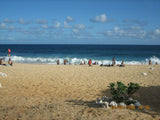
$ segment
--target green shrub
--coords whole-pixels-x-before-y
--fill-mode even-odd
[[[127,103],[131,103],[133,102],[129,100],[130,96],[131,98],[133,94],[138,90],[140,86],[136,83],[132,83],[132,82],[127,86],[121,82],[117,82],[117,84],[115,83],[110,83],[110,86],[109,86],[111,90],[111,94],[113,95],[113,99],[118,103],[123,102]]]

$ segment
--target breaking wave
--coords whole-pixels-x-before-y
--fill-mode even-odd
[[[30,63],[37,64],[35,63],[50,64],[56,64],[58,59],[61,65],[62,64],[63,64],[64,59],[65,59],[69,62],[66,63],[70,64],[68,63],[73,64],[80,64],[81,60],[83,62],[85,61],[87,63],[89,59],[85,58],[80,58],[82,59],[77,58],[54,58],[48,57],[50,58],[36,57],[29,57],[15,56],[11,56],[10,59],[11,57],[12,61],[19,63]],[[124,60],[125,64],[132,65],[145,65],[146,63],[146,66],[149,62],[150,59],[154,65],[156,61],[157,62],[158,62],[159,65],[160,63],[160,58],[154,56],[148,59],[147,58],[141,61],[125,61]],[[94,62],[98,62],[98,64],[111,64],[112,62],[112,60],[100,60],[92,59],[93,64]],[[6,56],[1,56],[1,58],[4,58],[4,61],[8,61],[9,57],[4,57]],[[116,64],[121,64],[122,61],[116,61]]]

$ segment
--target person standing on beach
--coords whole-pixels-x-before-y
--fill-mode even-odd
[[[114,56],[112,60],[112,65],[115,65],[116,64]]]
[[[59,65],[59,60],[57,60],[57,65]]]
[[[10,57],[11,51],[12,50],[8,49],[8,57]]]
[[[67,60],[65,58],[64,61],[64,65],[66,65]]]
[[[88,62],[88,65],[91,66],[92,65],[92,61],[91,58]]]
[[[149,61],[149,65],[152,65],[152,63],[150,59]]]

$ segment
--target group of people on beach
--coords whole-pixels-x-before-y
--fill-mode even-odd
[[[9,57],[8,64],[4,64],[3,61],[2,57],[0,60],[0,65],[4,65],[5,66],[9,65],[12,66],[13,64],[12,60],[11,60]]]
[[[149,61],[149,65],[152,65],[152,63],[150,59]],[[158,65],[158,62],[155,62],[155,65]]]
[[[4,64],[3,61],[2,57],[1,59],[0,57],[0,65],[4,65],[5,66],[9,65],[12,66],[13,64],[13,63],[10,57],[11,55],[11,49],[8,49],[8,58],[9,56],[8,64]]]
[[[115,58],[113,56],[112,63],[113,64],[105,65],[101,64],[100,66],[115,66],[116,64]],[[90,66],[94,65],[98,65],[100,63],[96,62],[92,63],[92,61],[93,60],[89,59],[88,64]],[[116,66],[125,67],[124,61],[121,61],[123,62],[119,65]],[[64,59],[64,60],[63,64],[66,65],[68,61],[69,60]],[[80,65],[86,65],[86,64],[85,60],[83,63],[81,60]],[[58,61],[57,59],[57,65],[61,64],[60,63],[59,59]],[[71,65],[71,63],[68,64]],[[76,63],[75,62],[75,64],[76,64]]]
[[[105,65],[101,64],[100,66],[108,66],[108,67],[112,66],[116,66],[116,63],[115,58],[113,56],[112,63],[113,64],[109,64]],[[122,61],[120,65],[119,63],[117,66],[121,67],[125,67],[124,61]]]

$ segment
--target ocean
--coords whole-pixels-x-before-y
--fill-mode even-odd
[[[111,64],[112,62],[112,58],[114,57],[116,61],[116,64],[120,64],[123,60],[125,64],[136,65],[144,64],[148,64],[148,63],[150,59],[154,65],[157,61],[160,65],[160,45],[51,45],[26,45],[22,44],[24,45],[0,45],[0,58],[3,58],[4,61],[8,61],[9,57],[7,56],[8,52],[8,49],[11,49],[11,55],[10,57],[14,62],[21,63],[44,64],[55,64],[58,59],[62,65],[65,58],[69,62],[66,64],[78,64],[82,61],[87,63],[89,59],[92,59],[92,62],[97,62],[100,64]]]

